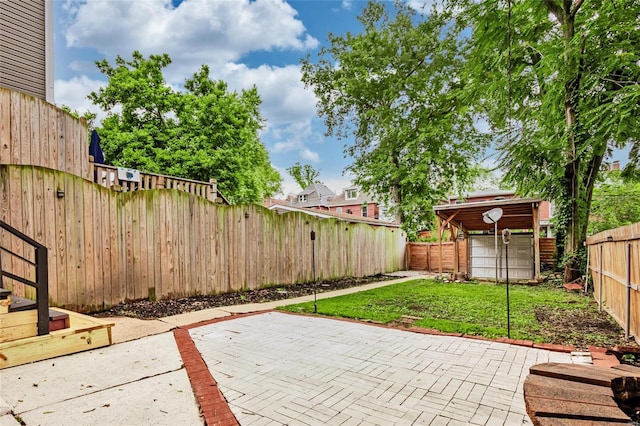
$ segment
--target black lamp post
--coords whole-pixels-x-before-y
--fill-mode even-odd
[[[316,281],[315,264],[315,231],[311,231],[310,236],[312,247],[312,270],[314,290],[314,313],[317,313],[317,285]]]

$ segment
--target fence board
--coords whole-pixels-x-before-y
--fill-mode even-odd
[[[32,170],[22,170],[22,191],[21,195],[22,201],[22,218],[26,235],[35,235],[34,218],[34,174]],[[23,243],[23,255],[32,262],[35,261],[35,253],[33,247],[26,243]],[[35,281],[35,268],[31,266],[25,266],[25,273],[24,277],[31,281]],[[29,286],[24,286],[24,293],[25,297],[34,298],[36,294],[35,289]]]
[[[629,318],[629,330],[624,330],[638,341],[640,337],[640,316],[637,311],[640,304],[640,223],[634,224],[605,231],[587,238],[586,242],[589,249],[589,268],[594,289],[594,298],[625,329]],[[629,295],[630,312],[627,316],[627,294]],[[630,285],[629,293],[627,293],[628,283]]]
[[[9,138],[11,147],[10,150],[11,155],[9,164],[21,164],[21,154],[22,150],[21,145],[21,111],[20,107],[21,103],[21,97],[19,93],[15,92],[11,92],[10,99],[10,104],[9,108],[10,112],[10,133]]]
[[[99,214],[94,211],[94,205],[91,187],[82,185],[77,189],[83,192],[83,209],[82,226],[84,226],[84,248],[85,250],[83,264],[83,270],[78,273],[83,273],[81,277],[84,281],[82,286],[85,290],[82,294],[82,300],[81,304],[88,306],[96,306],[95,293],[95,285],[97,272],[93,261],[97,257],[96,252],[96,235],[94,222]]]
[[[10,222],[19,222],[24,229],[22,214],[22,203],[21,199],[22,191],[22,187],[21,170],[15,169],[10,172],[10,195],[9,216]],[[14,257],[11,257],[11,269],[13,273],[20,276],[24,276],[26,270],[23,263]],[[23,256],[24,243],[12,237],[11,242],[11,250],[18,255]],[[14,282],[10,288],[15,296],[25,297],[24,285],[22,283]]]
[[[72,175],[64,174],[64,184],[62,187],[65,191],[65,197],[60,199],[64,206],[67,212],[65,226],[67,265],[67,269],[65,279],[67,282],[67,295],[69,306],[73,311],[78,304],[78,297],[77,291],[78,287],[77,280],[78,277],[76,272],[78,264],[81,247],[78,240],[78,234],[76,230],[76,219],[79,213],[79,206],[77,198],[75,194],[74,180]]]
[[[10,164],[12,159],[11,152],[11,93],[8,91],[0,90],[0,164]]]

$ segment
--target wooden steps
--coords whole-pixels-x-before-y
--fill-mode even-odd
[[[69,327],[64,329],[52,331],[47,335],[31,337],[0,343],[0,369],[79,352],[106,346],[112,344],[111,328],[115,323],[61,309],[55,308],[58,313],[68,315]],[[3,316],[29,313],[37,311],[26,311],[7,314]]]
[[[33,309],[37,309],[37,305],[35,301],[25,298],[13,295],[11,291],[0,287],[0,308],[4,308],[0,313],[6,313],[6,311],[11,312],[23,311]]]
[[[624,365],[609,367],[597,367],[590,365],[547,363],[532,366],[524,384],[524,396],[527,412],[534,425],[540,426],[553,425],[581,426],[623,423],[628,425],[632,420],[623,410],[612,389],[612,383],[618,384],[622,382],[629,383],[637,383],[636,379],[619,380],[623,377],[640,378],[640,368]]]
[[[22,311],[33,310],[37,309],[37,305],[35,301],[26,298],[10,295],[9,312],[17,312]]]
[[[0,288],[0,323],[0,343],[8,342],[33,337],[38,335],[38,328],[37,324],[38,320],[37,305],[35,301],[21,297],[13,296],[9,290]],[[54,309],[49,309],[48,315],[49,319],[49,331],[54,331],[69,328],[70,323],[68,314]]]

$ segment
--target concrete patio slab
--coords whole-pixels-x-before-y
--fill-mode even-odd
[[[191,312],[165,317],[159,320],[171,326],[172,328],[184,326],[204,321],[208,321],[219,318],[227,317],[232,314],[227,311],[223,310],[223,308],[212,308],[193,312]]]
[[[197,406],[194,400],[189,380],[183,369],[129,383],[124,383],[89,394],[58,402],[49,406],[40,406],[32,410],[20,413],[21,419],[28,425],[98,425],[197,425],[202,424]]]
[[[5,404],[28,425],[45,424],[49,425],[106,424],[122,425],[127,424],[201,424],[199,409],[192,392],[190,384],[172,333],[164,333],[95,350],[0,370],[0,391]],[[13,419],[13,416],[2,416],[2,421]]]
[[[144,320],[135,318],[123,317],[111,317],[108,319],[116,325],[112,329],[112,337],[113,343],[121,343],[157,334],[164,333],[172,329],[173,325],[167,323],[159,320]]]

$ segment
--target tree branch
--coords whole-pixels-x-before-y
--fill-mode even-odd
[[[416,66],[409,71],[404,77],[404,79],[406,79],[415,73],[419,67],[420,67],[424,64],[425,60],[423,57],[416,65]]]
[[[556,18],[561,24],[564,24],[564,17],[562,7],[555,2],[555,0],[544,0],[544,2],[547,8]]]
[[[574,10],[571,10],[570,14],[572,18],[576,16],[577,13],[581,7],[584,2],[584,0],[577,0],[577,1],[573,9]]]

